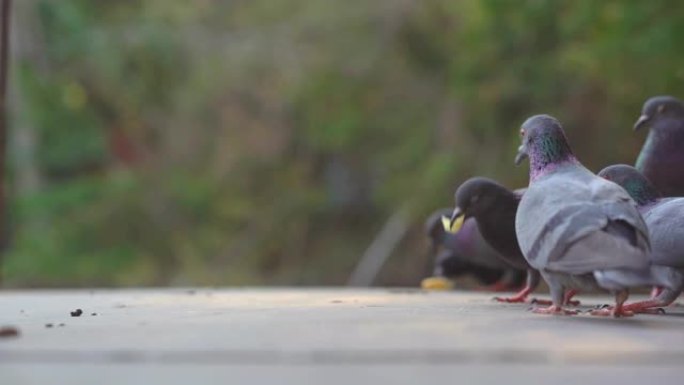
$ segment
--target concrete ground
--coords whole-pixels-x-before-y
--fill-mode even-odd
[[[289,289],[152,289],[148,290],[0,291],[0,326],[16,326],[20,336],[0,338],[0,384],[190,384],[223,383],[323,384],[380,383],[404,384],[436,382],[463,384],[529,384],[539,383],[560,384],[682,382],[684,378],[684,307],[668,307],[666,316],[642,315],[625,319],[600,318],[587,315],[568,317],[535,315],[525,310],[531,305],[499,304],[491,301],[491,294],[463,292],[429,293],[415,290]],[[586,308],[611,301],[608,297],[579,296]],[[81,317],[70,317],[70,310],[83,309]]]

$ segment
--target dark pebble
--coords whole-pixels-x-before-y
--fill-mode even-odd
[[[0,338],[7,338],[18,337],[19,335],[19,331],[16,327],[10,326],[2,326],[4,327],[0,327]]]
[[[54,325],[52,323],[48,323],[44,325],[46,326],[44,327],[48,328],[52,328]]]
[[[75,311],[71,311],[70,314],[73,317],[80,317],[83,313],[82,309],[76,309]]]
[[[95,312],[94,312],[90,314],[92,315],[90,316],[95,316],[99,315]]]

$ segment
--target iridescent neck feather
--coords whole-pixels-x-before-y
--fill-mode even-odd
[[[536,138],[529,151],[530,165],[530,180],[531,182],[542,176],[553,172],[560,166],[567,164],[579,164],[568,144],[565,137],[556,135],[548,134]]]

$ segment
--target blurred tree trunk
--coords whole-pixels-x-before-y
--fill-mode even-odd
[[[8,102],[13,112],[11,118],[12,128],[9,139],[13,163],[13,169],[15,192],[18,196],[30,195],[40,189],[41,177],[36,157],[39,140],[39,136],[35,127],[28,117],[26,102],[23,97],[20,85],[16,81],[8,86]],[[18,78],[18,68],[25,65],[29,65],[42,75],[46,70],[46,61],[41,31],[35,10],[35,2],[31,0],[23,0],[15,4],[12,19],[11,61],[15,70],[14,79]]]
[[[6,97],[8,64],[9,40],[9,29],[11,0],[3,0],[0,4],[1,11],[0,20],[0,120],[0,259],[4,256],[7,244],[7,235],[6,220],[7,216],[6,209],[6,190],[5,181],[6,153],[7,147],[6,143],[7,115],[7,102]],[[2,283],[3,270],[0,270],[0,283]],[[2,269],[2,264],[0,264],[0,269]]]
[[[13,179],[12,195],[19,196],[28,196],[37,192],[40,188],[42,179],[37,159],[37,153],[40,137],[34,124],[29,117],[28,107],[19,82],[21,68],[28,66],[38,74],[44,74],[47,70],[47,59],[45,53],[42,34],[42,29],[38,20],[36,10],[36,2],[32,0],[22,0],[13,4],[11,15],[8,15],[12,27],[7,30],[11,36],[4,35],[5,40],[11,42],[7,48],[9,55],[7,62],[13,71],[4,70],[5,76],[15,79],[6,86],[7,106],[2,107],[11,111],[3,121],[3,127],[7,125],[12,126],[10,130],[3,128],[9,144],[9,154],[3,154],[1,162],[5,163],[10,157]],[[5,210],[1,214],[3,230],[1,242],[2,252],[12,238],[12,231],[6,226],[13,222],[8,216]],[[30,216],[21,223],[25,229],[40,229],[47,225],[46,218],[42,217]]]
[[[405,205],[392,214],[366,250],[352,273],[348,279],[347,286],[354,286],[367,287],[372,285],[387,260],[392,254],[405,235],[409,228],[410,222],[409,207]]]

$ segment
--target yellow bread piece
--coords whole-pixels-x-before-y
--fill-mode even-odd
[[[433,290],[437,291],[444,290],[449,290],[453,289],[454,285],[453,281],[443,277],[431,277],[421,280],[421,288],[427,290]]]

